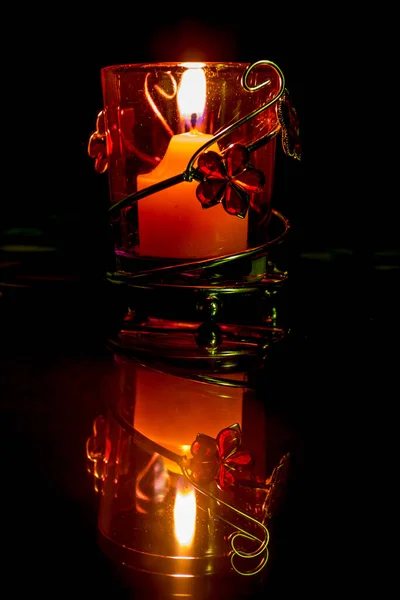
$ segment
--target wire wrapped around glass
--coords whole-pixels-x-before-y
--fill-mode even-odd
[[[287,218],[272,206],[277,139],[286,155],[300,161],[301,155],[298,120],[281,69],[271,61],[263,60],[253,64],[231,63],[171,63],[118,65],[101,69],[104,108],[98,115],[96,131],[90,137],[88,151],[99,173],[108,172],[111,205],[109,211],[115,254],[106,279],[121,299],[121,316],[116,333],[109,341],[120,369],[119,396],[108,403],[108,412],[95,421],[94,434],[88,441],[87,455],[104,500],[98,524],[112,544],[133,551],[123,559],[141,570],[169,575],[200,576],[228,570],[241,575],[258,575],[268,561],[269,523],[287,475],[289,453],[280,448],[276,453],[266,435],[265,420],[245,418],[258,403],[248,399],[256,392],[251,374],[262,368],[270,347],[285,337],[287,329],[281,301],[288,274],[279,264],[279,249],[290,228]],[[178,531],[180,522],[172,508],[179,512],[193,511],[198,534],[183,553]],[[253,451],[246,443],[252,441],[259,456],[255,471]],[[266,463],[264,453],[266,446],[271,451]],[[189,563],[181,560],[182,556],[196,559]]]
[[[98,116],[96,132],[90,137],[88,150],[98,172],[108,171],[111,205],[109,211],[115,249],[113,266],[108,274],[110,284],[124,284],[126,312],[121,334],[129,345],[138,330],[142,346],[146,339],[157,344],[168,332],[170,349],[174,339],[182,355],[182,341],[189,352],[199,346],[215,356],[224,340],[226,350],[234,343],[237,351],[240,342],[228,322],[249,324],[249,317],[258,326],[276,320],[277,306],[269,301],[287,278],[287,272],[273,261],[273,254],[290,229],[289,221],[271,205],[278,135],[285,153],[298,160],[301,156],[297,115],[291,102],[282,71],[272,61],[262,60],[251,65],[238,63],[166,63],[110,66],[101,70],[104,108]],[[266,336],[280,339],[282,332],[273,326]],[[224,331],[215,324],[227,324]],[[251,341],[249,328],[244,335]],[[188,341],[196,339],[194,348]]]

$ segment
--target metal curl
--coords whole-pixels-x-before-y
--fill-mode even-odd
[[[268,561],[269,555],[268,545],[269,541],[269,531],[265,528],[267,535],[265,542],[262,542],[258,550],[251,553],[244,553],[235,548],[234,542],[239,537],[259,541],[257,538],[246,533],[238,532],[233,535],[231,539],[231,546],[233,550],[231,557],[231,566],[240,575],[251,576],[255,575],[262,570]],[[261,555],[263,555],[262,559],[255,569],[248,571],[242,571],[235,566],[235,557],[238,556],[249,559],[255,558]]]
[[[256,86],[251,86],[247,83],[247,79],[251,72],[257,67],[261,65],[265,65],[272,66],[278,73],[281,79],[281,88],[285,89],[285,79],[283,73],[279,67],[274,63],[270,61],[266,60],[260,60],[250,65],[245,71],[242,77],[242,81],[241,81],[243,88],[250,92],[256,91],[270,84],[271,80],[269,79],[261,83]]]
[[[250,87],[247,83],[247,78],[251,71],[257,66],[261,64],[268,65],[277,71],[281,82],[279,91],[270,101],[253,111],[227,127],[217,134],[213,136],[213,138],[198,149],[191,158],[185,172],[186,176],[186,180],[191,181],[194,176],[194,170],[193,165],[200,154],[204,152],[207,148],[216,143],[223,138],[239,127],[260,114],[278,101],[285,91],[285,79],[283,74],[279,67],[274,62],[263,60],[252,64],[246,70],[242,77],[241,83],[245,90],[251,92],[256,91],[269,84],[271,80],[269,79],[255,87]]]
[[[237,530],[232,536],[230,540],[232,551],[230,559],[232,568],[240,575],[249,576],[254,576],[262,570],[268,561],[269,555],[268,545],[269,543],[269,532],[266,526],[261,522],[228,503],[225,502],[208,490],[205,490],[194,481],[186,467],[187,459],[185,455],[178,463],[182,472],[194,489],[223,506],[231,510],[245,519],[255,524],[262,529],[265,539],[261,539],[255,535],[243,529],[216,513],[210,512],[217,519],[224,522],[233,528]],[[262,555],[262,559],[255,568],[245,571],[238,568],[235,564],[236,557],[250,560]],[[258,542],[260,546],[251,552],[240,550],[235,543],[238,538],[246,539],[252,541]]]

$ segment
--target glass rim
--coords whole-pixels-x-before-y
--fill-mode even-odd
[[[167,61],[163,62],[154,62],[132,63],[109,65],[101,68],[101,73],[135,70],[141,71],[145,69],[164,68],[166,69],[171,68],[200,68],[215,67],[222,68],[226,67],[230,68],[245,69],[252,64],[249,62],[240,62],[218,61]],[[269,66],[267,65],[259,65],[262,66]]]

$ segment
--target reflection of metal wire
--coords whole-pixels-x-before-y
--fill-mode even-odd
[[[256,390],[257,386],[249,381],[247,380],[241,381],[227,378],[227,376],[222,377],[218,377],[215,373],[212,375],[201,374],[190,370],[183,371],[181,367],[174,367],[174,365],[156,362],[152,360],[139,359],[136,356],[136,360],[145,367],[151,367],[151,369],[160,373],[172,375],[196,382],[212,385],[217,385],[221,387],[233,388],[247,390]],[[108,344],[111,350],[115,350],[118,349],[118,352],[127,354],[130,360],[132,360],[130,349],[126,347],[126,344],[120,343],[116,340],[109,340]],[[281,339],[279,336],[277,340]]]
[[[175,364],[155,362],[152,356],[152,352],[150,351],[138,362],[146,367],[150,367],[156,371],[183,378],[191,381],[228,388],[234,388],[246,390],[257,390],[257,383],[249,380],[242,381],[238,381],[234,379],[229,379],[226,375],[219,377],[214,373],[212,375],[199,373],[191,369],[183,371],[181,366],[177,367],[173,365]],[[265,328],[265,336],[264,340],[260,345],[260,350],[257,357],[256,351],[252,356],[258,363],[261,363],[267,349],[273,344],[284,338],[285,333],[282,329],[274,328]],[[131,352],[133,351],[127,342],[125,335],[122,335],[122,341],[112,339],[108,341],[109,348],[113,351],[117,351],[122,354],[124,353],[132,359]],[[226,360],[232,365],[232,361],[236,361],[241,365],[240,361],[247,356],[245,349],[244,351],[230,352]],[[215,359],[221,361],[225,358],[225,354],[220,357],[218,355]],[[210,359],[211,365],[215,355],[211,355]],[[271,337],[268,339],[267,334]]]
[[[201,181],[202,177],[194,167],[194,163],[200,154],[244,124],[257,116],[277,102],[285,92],[285,79],[283,74],[279,67],[272,61],[262,60],[252,64],[247,68],[242,77],[242,85],[246,91],[251,93],[257,91],[270,84],[270,78],[254,87],[248,85],[248,78],[253,69],[261,65],[268,65],[277,72],[280,80],[280,87],[278,92],[273,98],[263,105],[230,125],[215,135],[195,152],[188,163],[186,170],[182,173],[145,188],[139,191],[129,195],[110,206],[109,211],[110,213],[139,201],[146,197],[185,181],[190,182],[194,180]],[[254,151],[267,143],[277,135],[281,128],[281,124],[272,131],[257,141],[247,147],[250,153]],[[152,100],[146,86],[146,97],[159,118],[172,137],[173,133]],[[161,92],[161,87],[157,90]],[[165,97],[168,97],[164,91]]]
[[[181,469],[184,476],[195,489],[202,494],[213,500],[219,505],[229,509],[260,529],[263,534],[261,538],[226,519],[220,514],[212,512],[213,517],[224,522],[236,530],[230,538],[230,544],[232,549],[231,560],[232,567],[239,575],[255,575],[263,569],[268,560],[269,552],[268,553],[269,532],[266,526],[261,522],[219,498],[211,492],[199,486],[193,479],[188,468],[188,457],[179,455],[171,451],[143,435],[138,431],[119,414],[112,408],[110,402],[108,407],[111,413],[122,429],[132,437],[133,441],[149,454],[156,453],[176,463]],[[248,560],[255,559],[260,556],[261,558],[257,565],[251,569],[244,571],[237,567],[237,557]],[[245,551],[237,546],[240,540],[245,540],[253,542],[257,542],[258,546],[254,551]]]
[[[148,80],[150,76],[150,73],[147,73],[144,84],[144,89],[146,98],[152,108],[154,112],[160,120],[167,132],[171,137],[175,134],[161,113],[153,99],[152,99],[148,85]],[[170,78],[173,88],[172,94],[168,94],[163,88],[156,84],[154,88],[161,96],[169,100],[175,98],[177,91],[177,84],[175,79],[171,73],[167,72],[166,75]]]
[[[179,464],[184,475],[195,489],[204,495],[216,501],[217,505],[222,505],[254,524],[261,529],[264,535],[262,539],[234,524],[217,513],[210,513],[216,518],[231,526],[237,530],[230,539],[231,549],[232,547],[231,564],[233,569],[240,575],[254,575],[260,572],[264,567],[268,559],[268,554],[269,532],[265,525],[254,518],[222,500],[211,492],[200,487],[192,478],[186,467],[186,456]],[[253,568],[247,571],[241,570],[235,565],[237,556],[244,559],[254,559],[262,555],[260,562]],[[239,549],[236,542],[240,539],[249,540],[253,542],[258,542],[259,546],[254,550],[250,552]]]

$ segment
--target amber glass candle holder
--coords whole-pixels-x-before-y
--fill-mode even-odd
[[[115,248],[118,259],[117,264],[126,265],[127,259],[137,258],[144,262],[159,259],[195,260],[241,253],[256,243],[264,243],[267,226],[270,220],[276,146],[275,135],[279,131],[278,100],[283,91],[282,75],[277,67],[271,64],[262,64],[250,71],[243,87],[243,78],[247,65],[214,63],[160,63],[106,67],[101,71],[104,107],[98,118],[96,133],[91,138],[89,152],[96,159],[95,168],[100,172],[108,168],[111,202],[115,207],[111,214],[117,214],[117,225],[115,229]],[[211,168],[221,167],[221,171],[213,173],[218,179],[214,189],[201,188],[194,175],[195,159],[205,151],[215,153],[224,161],[224,153],[234,144],[239,154],[235,159],[247,171],[235,173],[235,166],[216,164]],[[146,196],[146,201],[128,201],[132,196],[186,172],[184,180]],[[262,167],[262,171],[248,169],[249,161]],[[247,185],[250,192],[248,199],[240,196]],[[259,147],[259,141],[266,138],[271,141]],[[203,175],[211,167],[204,165]],[[240,218],[230,218],[233,213]]]
[[[288,220],[273,207],[274,172],[278,137],[285,153],[299,160],[301,153],[296,112],[291,104],[283,73],[275,63],[263,60],[251,65],[242,63],[170,63],[118,65],[103,68],[101,73],[104,107],[98,116],[96,132],[90,137],[88,150],[98,172],[108,171],[110,198],[110,222],[114,247],[114,261],[107,278],[111,285],[124,284],[124,322],[144,332],[155,325],[164,332],[167,319],[175,332],[193,336],[192,324],[209,316],[220,321],[230,320],[230,313],[252,315],[260,325],[260,307],[287,279],[287,270],[279,262],[277,252],[290,227]],[[196,337],[215,352],[221,332],[215,331],[208,335],[203,331]],[[272,318],[268,306],[263,322]]]

